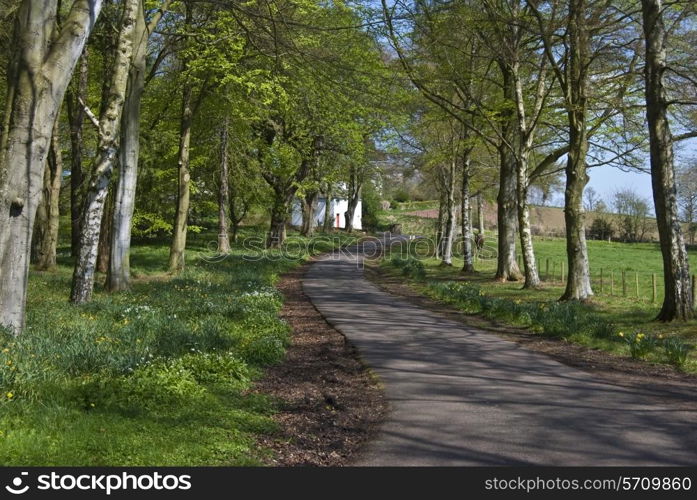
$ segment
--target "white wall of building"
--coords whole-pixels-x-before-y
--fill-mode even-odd
[[[343,229],[346,227],[345,213],[348,209],[348,200],[342,199],[332,199],[329,205],[330,214],[330,218],[332,222],[332,227]],[[326,201],[324,198],[320,198],[317,203],[313,218],[315,227],[323,225],[325,215]],[[300,201],[294,200],[291,221],[291,225],[299,227],[302,225],[302,213]],[[359,199],[355,212],[353,220],[353,227],[358,230],[362,230],[362,203]]]

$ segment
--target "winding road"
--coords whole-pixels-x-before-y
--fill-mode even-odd
[[[324,317],[353,343],[383,383],[391,410],[376,439],[369,444],[355,465],[375,466],[528,465],[596,466],[619,465],[697,465],[697,405],[657,397],[640,389],[613,385],[488,332],[446,319],[382,291],[364,278],[361,266],[363,255],[356,247],[324,257],[311,266],[304,280],[304,290]],[[374,253],[374,242],[360,251]]]

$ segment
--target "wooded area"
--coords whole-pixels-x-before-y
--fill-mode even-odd
[[[697,69],[694,64],[697,11],[694,2],[571,0],[392,1],[370,2],[295,0],[210,1],[170,0],[2,0],[2,65],[5,69],[0,164],[0,324],[16,335],[24,329],[30,263],[45,271],[55,267],[60,215],[69,213],[74,270],[69,300],[77,304],[90,302],[98,273],[106,273],[106,289],[113,293],[128,290],[131,236],[166,235],[172,237],[167,267],[174,276],[185,268],[188,232],[199,230],[202,219],[216,221],[218,253],[227,253],[245,217],[254,209],[267,215],[266,248],[283,247],[293,205],[298,199],[304,215],[301,233],[309,237],[315,228],[309,221],[320,197],[348,199],[347,232],[361,197],[365,215],[388,194],[388,171],[416,169],[435,186],[440,199],[438,257],[450,265],[457,231],[464,235],[464,272],[473,272],[471,199],[484,196],[497,199],[497,280],[521,280],[526,290],[541,287],[529,210],[530,187],[563,175],[567,263],[566,288],[561,301],[584,301],[593,297],[584,223],[584,194],[590,168],[650,169],[663,264],[665,298],[657,320],[688,320],[695,314],[680,203],[695,193],[677,193],[675,147],[697,136]],[[516,256],[516,239],[522,250],[522,269]]]

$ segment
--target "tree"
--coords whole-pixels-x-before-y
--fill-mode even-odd
[[[692,290],[690,276],[689,263],[679,219],[673,157],[673,137],[671,133],[669,114],[670,101],[666,87],[665,73],[668,69],[667,49],[666,44],[668,37],[664,20],[664,6],[662,0],[642,0],[642,20],[646,51],[644,72],[646,101],[646,113],[649,130],[650,146],[650,159],[654,204],[663,260],[663,268],[665,292],[662,307],[657,317],[660,321],[685,320],[694,317]],[[690,80],[694,87],[694,80]]]
[[[646,234],[650,230],[649,211],[649,202],[638,194],[631,187],[615,192],[614,197],[614,204],[616,213],[620,216],[618,222],[619,237],[622,241],[629,242],[639,242],[644,241]]]
[[[62,150],[60,143],[60,133],[57,120],[54,126],[47,160],[48,164],[44,172],[44,183],[41,201],[37,210],[32,247],[33,259],[38,270],[50,270],[56,266],[56,258],[59,228],[59,198],[62,186],[63,168]]]
[[[693,160],[690,164],[684,166],[677,172],[677,186],[678,202],[681,212],[682,220],[688,224],[688,232],[690,239],[690,244],[694,244],[697,231],[697,162]]]
[[[584,192],[584,208],[586,212],[594,212],[598,203],[599,203],[600,199],[595,189],[591,187],[587,187]]]
[[[133,57],[135,24],[140,4],[139,0],[125,0],[113,62],[113,67],[106,90],[107,99],[102,104],[102,111],[98,119],[91,111],[85,110],[98,132],[98,144],[90,181],[85,197],[81,226],[81,233],[79,249],[74,271],[70,300],[74,303],[82,303],[90,301],[93,290],[99,241],[106,198],[118,151],[119,130],[126,94],[129,71]]]
[[[604,0],[554,0],[547,2],[525,0],[537,22],[537,30],[561,95],[559,104],[566,111],[568,142],[565,171],[566,177],[564,210],[566,230],[568,271],[566,288],[560,300],[586,300],[593,296],[591,283],[584,224],[583,193],[588,180],[588,156],[592,145],[591,138],[625,109],[624,102],[631,84],[636,57],[628,55],[626,48],[632,46],[631,34],[619,29],[627,15]]]
[[[121,123],[121,136],[119,156],[119,175],[115,195],[110,244],[110,256],[106,284],[106,289],[112,292],[126,290],[130,285],[130,250],[132,222],[136,198],[136,189],[140,151],[140,137],[141,103],[145,85],[147,66],[147,50],[148,40],[172,2],[172,0],[164,0],[146,24],[143,1],[140,0],[136,14],[135,27],[133,31],[133,54],[128,76],[127,89]]]
[[[54,0],[24,0],[17,15],[14,43],[15,50],[8,73],[7,124],[0,142],[0,241],[0,325],[8,327],[17,334],[24,326],[30,243],[36,212],[39,203],[47,151],[58,111],[75,66],[102,7],[102,0],[75,0],[60,27],[56,26],[58,1]]]

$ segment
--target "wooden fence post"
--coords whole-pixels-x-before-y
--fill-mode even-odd
[[[562,260],[561,265],[561,279],[562,285],[564,282],[564,276],[565,274],[564,263]]]
[[[546,260],[546,266],[545,279],[548,281],[550,277],[550,260],[548,257]]]
[[[612,296],[614,296],[614,270],[611,270],[610,281],[610,285],[611,289],[610,294]]]
[[[657,289],[656,274],[652,272],[652,303],[655,303],[657,298]]]
[[[636,298],[639,299],[640,292],[639,291],[639,279],[638,272],[635,272],[635,282],[636,294]]]
[[[626,297],[627,293],[626,284],[626,274],[625,270],[622,270],[621,274],[622,282],[622,293],[623,297]]]

